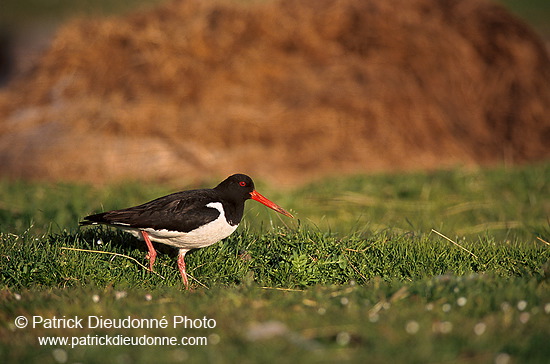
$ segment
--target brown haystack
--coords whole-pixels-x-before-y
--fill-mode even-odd
[[[238,171],[284,180],[301,179],[329,173],[406,169],[539,160],[550,156],[550,62],[543,44],[528,27],[495,4],[477,0],[286,0],[246,4],[222,1],[187,0],[175,1],[152,10],[117,18],[77,21],[62,27],[50,48],[33,71],[15,82],[0,95],[0,163],[2,176],[95,181],[111,181],[126,178],[165,179],[222,176]]]

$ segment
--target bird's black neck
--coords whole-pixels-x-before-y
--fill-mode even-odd
[[[227,202],[222,202],[224,210],[226,219],[230,225],[234,226],[239,224],[242,219],[244,210],[244,204],[242,201],[241,203]]]

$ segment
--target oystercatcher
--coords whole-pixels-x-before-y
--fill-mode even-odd
[[[157,254],[153,246],[152,241],[168,245],[179,249],[178,260],[178,266],[185,288],[190,289],[186,272],[185,255],[189,250],[209,246],[229,236],[235,231],[243,216],[244,204],[247,199],[253,199],[288,217],[294,216],[256,191],[252,180],[249,176],[242,174],[234,174],[223,181],[213,189],[199,189],[179,192],[168,195],[137,206],[119,210],[115,210],[87,216],[79,224],[86,225],[106,224],[127,231],[139,239],[146,242],[148,249],[149,270],[152,271]]]

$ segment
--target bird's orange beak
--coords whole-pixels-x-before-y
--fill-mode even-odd
[[[251,198],[256,201],[257,201],[274,210],[286,216],[293,218],[293,215],[292,215],[281,207],[276,204],[265,197],[259,193],[255,190],[253,190],[250,194]]]

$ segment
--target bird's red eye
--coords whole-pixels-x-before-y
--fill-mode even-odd
[[[239,185],[243,187],[246,186],[246,182],[242,181],[241,182],[240,180]]]

